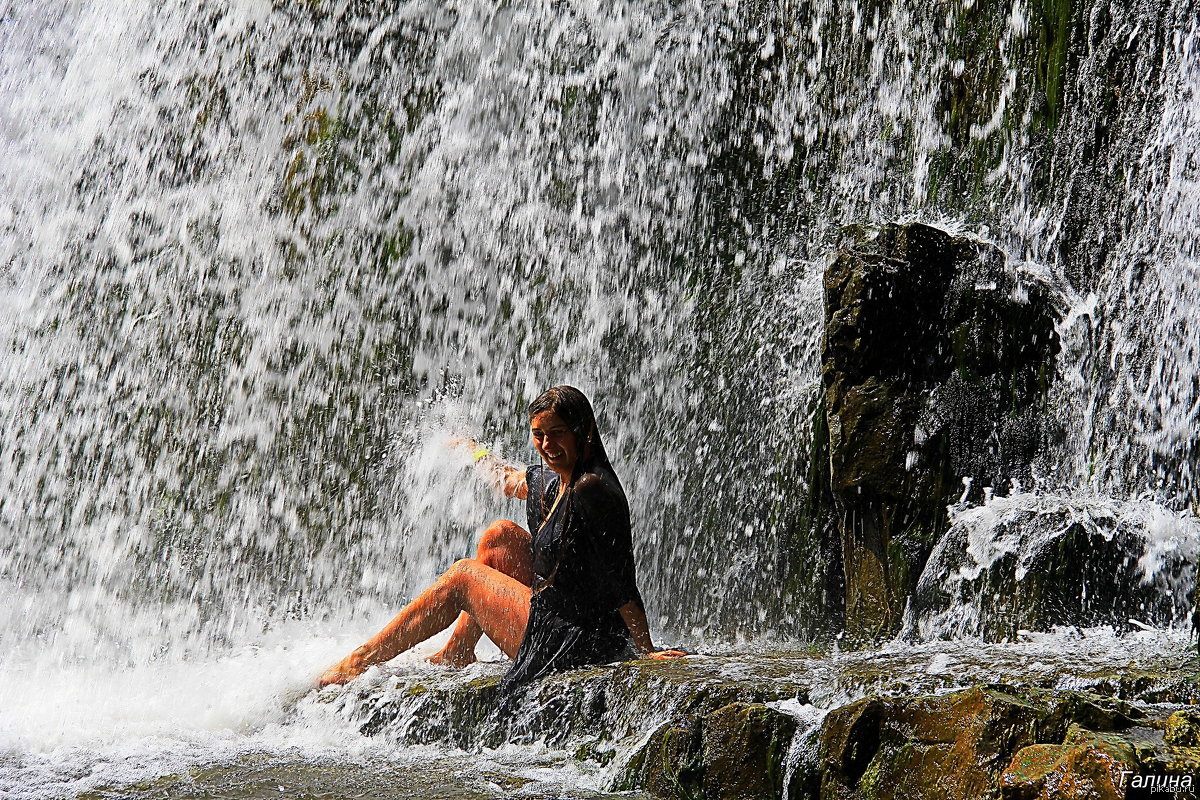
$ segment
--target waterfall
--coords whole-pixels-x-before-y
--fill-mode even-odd
[[[813,508],[810,465],[820,382],[823,266],[850,230],[915,219],[996,243],[1014,268],[1042,275],[1066,308],[1052,399],[1056,432],[1039,457],[1032,494],[1146,503],[1177,519],[1197,501],[1200,328],[1200,7],[1192,0],[875,3],[870,0],[522,2],[175,0],[163,3],[14,0],[0,15],[0,599],[0,662],[17,671],[90,664],[214,663],[321,631],[352,639],[373,627],[454,559],[470,554],[479,528],[495,517],[523,518],[479,485],[446,438],[467,433],[516,461],[534,461],[523,408],[546,386],[571,382],[590,396],[632,505],[640,576],[654,631],[692,643],[823,640],[837,631],[837,553]],[[314,666],[340,645],[307,653]]]

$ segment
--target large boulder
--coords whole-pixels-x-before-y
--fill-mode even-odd
[[[647,742],[629,762],[621,787],[638,787],[664,798],[703,798],[707,800],[769,800],[783,796],[787,754],[798,724],[793,717],[762,704],[733,703],[700,717],[693,716],[667,723],[654,732]]]
[[[1042,411],[1058,348],[1054,294],[1043,281],[1012,266],[998,248],[920,224],[885,226],[873,240],[840,251],[825,272],[825,330],[822,359],[827,445],[815,457],[828,463],[828,481],[840,527],[846,584],[846,623],[852,639],[871,640],[896,632],[905,603],[938,536],[946,528],[946,504],[963,492],[962,478],[970,477],[977,492],[988,486],[1002,490],[1029,477],[1030,464],[1043,438]]]
[[[1181,714],[1177,711],[1164,722],[1157,722],[1154,728],[1140,727],[1120,732],[1103,733],[1072,726],[1062,744],[1044,744],[1031,746],[1018,751],[1001,778],[1003,800],[1121,800],[1159,796],[1195,798],[1200,776],[1200,748],[1172,743],[1172,725]]]
[[[808,782],[808,796],[824,798],[861,798],[865,800],[983,800],[1002,797],[1002,777],[1018,751],[1044,742],[1062,743],[1075,723],[1100,732],[1130,728],[1144,715],[1125,703],[1076,692],[1051,692],[995,686],[973,688],[943,695],[908,698],[869,698],[832,711],[824,721],[820,735],[817,769]]]
[[[1062,744],[1037,744],[1019,750],[1001,777],[1002,797],[1006,800],[1093,800],[1123,800],[1127,791],[1128,777],[1138,772],[1138,752],[1134,744],[1121,735],[1098,733],[1074,726]]]

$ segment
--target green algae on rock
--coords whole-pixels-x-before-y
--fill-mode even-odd
[[[797,724],[795,719],[766,705],[750,703],[732,703],[701,717],[692,716],[660,726],[628,763],[620,785],[629,788],[639,787],[661,797],[697,797],[736,800],[754,800],[779,797],[783,795],[787,767],[786,758]]]

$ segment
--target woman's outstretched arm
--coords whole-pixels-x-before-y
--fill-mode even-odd
[[[688,655],[685,651],[673,649],[656,651],[653,644],[644,610],[639,601],[630,601],[619,609],[622,618],[629,630],[635,644],[640,654],[645,657],[657,659],[667,659],[676,658]]]
[[[455,437],[450,440],[450,446],[459,447],[470,453],[476,469],[485,481],[503,493],[506,497],[524,500],[527,496],[526,472],[525,468],[510,463],[496,456],[476,441],[468,437]]]

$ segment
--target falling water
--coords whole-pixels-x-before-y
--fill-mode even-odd
[[[996,242],[1016,267],[1047,276],[1066,308],[1053,402],[1061,430],[1039,461],[1034,497],[1153,505],[1192,537],[1200,418],[1200,251],[1200,33],[1195,2],[1024,2],[982,9],[972,1],[878,4],[867,0],[535,3],[183,2],[13,2],[0,11],[0,421],[0,660],[7,674],[32,676],[0,692],[2,787],[103,785],[71,772],[123,752],[148,776],[176,768],[145,752],[219,756],[240,746],[213,732],[278,725],[284,711],[245,699],[285,693],[376,625],[442,567],[470,552],[476,531],[492,517],[521,515],[479,486],[445,439],[469,433],[517,461],[531,461],[522,409],[544,386],[569,381],[592,396],[633,507],[641,578],[656,632],[699,644],[751,640],[810,641],[836,632],[836,558],[807,505],[812,410],[819,388],[822,267],[847,228],[915,218]],[[211,693],[206,701],[163,701],[193,684]]]

